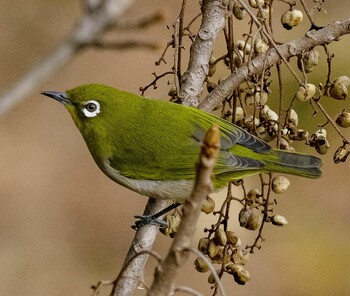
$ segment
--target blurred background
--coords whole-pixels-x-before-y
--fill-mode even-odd
[[[112,51],[88,49],[77,55],[46,83],[27,95],[26,99],[0,119],[0,295],[91,295],[90,286],[102,279],[112,279],[117,275],[134,234],[130,226],[134,223],[133,215],[142,213],[147,199],[117,185],[102,174],[94,163],[79,133],[66,110],[56,102],[38,94],[44,90],[65,90],[84,83],[103,83],[136,93],[153,79],[151,72],[161,73],[166,67],[157,68],[154,64],[172,33],[166,26],[173,23],[180,10],[181,1],[138,0],[124,16],[123,20],[135,20],[161,10],[165,17],[164,21],[144,31],[111,31],[108,36],[109,40],[145,40],[159,44],[160,50],[135,49],[122,51]],[[247,267],[253,278],[246,286],[239,286],[226,276],[225,285],[229,294],[242,295],[350,295],[350,222],[349,163],[334,165],[331,156],[342,141],[332,132],[330,152],[324,157],[323,178],[316,180],[293,179],[289,191],[279,197],[275,213],[284,215],[290,223],[284,229],[267,225],[261,250],[252,255]],[[55,48],[71,31],[75,22],[83,15],[82,1],[54,0],[11,1],[3,0],[0,15],[0,92],[7,89]],[[349,37],[346,36],[329,47],[335,54],[332,76],[350,75]],[[349,17],[350,5],[348,0],[325,2],[324,7],[327,13],[315,13],[315,19],[320,26],[335,20]],[[178,278],[177,284],[189,285],[208,296],[211,292],[206,280],[208,275],[196,273],[190,261]],[[306,18],[302,25],[291,32],[282,30],[279,21],[275,22],[275,32],[281,41],[292,40],[310,28]],[[312,130],[316,129],[316,124],[325,122],[320,113],[315,121],[311,118],[311,107],[299,104],[295,107],[310,120],[304,122],[302,127]],[[325,98],[325,105],[333,117],[345,107],[349,112],[349,101],[338,102]],[[147,91],[146,96],[167,99],[167,79],[160,81],[158,89]],[[312,83],[325,82],[326,66],[323,54],[322,64],[310,77]],[[240,234],[244,244],[250,244],[255,236],[248,231],[240,230],[233,218],[229,226]],[[159,234],[155,248],[161,255],[165,255],[171,240]],[[185,24],[198,12],[198,1],[189,2]],[[209,225],[208,217],[202,216],[194,244],[203,235],[202,228]],[[296,85],[286,70],[285,89],[290,89],[292,97]],[[145,280],[150,284],[153,274],[154,262],[149,262]],[[215,50],[218,54],[224,50],[224,43],[220,39]],[[311,148],[305,148],[305,152],[316,154]],[[172,65],[172,52],[166,57]],[[248,180],[253,186],[256,179],[252,178]],[[344,134],[349,138],[350,132],[344,129]],[[285,5],[280,5],[283,11],[289,8]],[[314,1],[308,0],[310,7]],[[242,24],[241,33],[246,28]],[[220,199],[220,193],[214,197]]]

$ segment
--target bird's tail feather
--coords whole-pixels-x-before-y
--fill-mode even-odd
[[[280,173],[284,173],[288,174],[297,175],[310,178],[319,178],[322,173],[320,169],[322,164],[322,160],[314,156],[305,154],[290,152],[279,150],[274,150],[273,152],[274,156],[273,160],[270,158],[266,159],[265,164],[267,170]]]

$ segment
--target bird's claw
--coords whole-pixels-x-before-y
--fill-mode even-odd
[[[133,228],[131,229],[137,230],[146,225],[151,225],[158,226],[162,228],[164,228],[168,226],[168,223],[165,221],[161,219],[154,217],[154,215],[145,215],[141,216],[135,216],[133,217],[139,220],[135,221],[135,224],[131,226]]]

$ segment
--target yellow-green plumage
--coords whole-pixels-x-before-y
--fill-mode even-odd
[[[44,94],[64,103],[81,133],[95,161],[105,174],[120,184],[140,193],[160,198],[169,198],[180,201],[187,197],[191,190],[195,174],[195,164],[198,158],[202,138],[207,130],[215,123],[219,125],[221,133],[221,146],[217,164],[214,170],[214,187],[218,189],[226,185],[228,181],[241,178],[248,175],[263,172],[277,172],[297,175],[305,177],[318,178],[321,174],[320,167],[322,162],[316,157],[308,155],[283,151],[273,150],[269,145],[240,128],[222,119],[194,108],[157,100],[152,100],[102,85],[91,84],[78,87],[63,93],[48,92]],[[87,104],[99,104],[98,113],[87,110],[94,107]]]

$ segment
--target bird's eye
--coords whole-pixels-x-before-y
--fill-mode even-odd
[[[83,105],[83,112],[85,116],[90,118],[95,116],[100,113],[100,105],[97,101],[91,100],[86,102]]]

